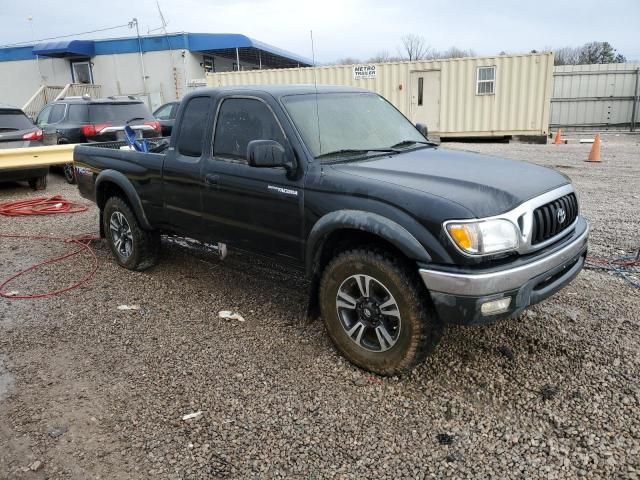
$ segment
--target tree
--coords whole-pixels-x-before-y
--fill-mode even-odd
[[[347,57],[339,59],[338,59],[335,64],[342,65],[347,65],[363,63],[358,59],[353,57]]]
[[[570,47],[563,47],[556,50],[554,56],[554,65],[573,65],[578,64],[578,59],[580,55],[580,48]]]
[[[624,56],[620,54],[616,54],[616,50],[607,42],[591,42],[586,44],[581,48],[578,60],[579,64],[597,64],[622,63],[626,60]]]
[[[434,52],[432,58],[437,59],[444,59],[457,58],[472,57],[477,54],[471,49],[467,50],[461,49],[454,46],[442,52]]]
[[[402,56],[409,60],[422,60],[429,54],[430,48],[426,43],[424,37],[413,34],[409,34],[402,36]]]

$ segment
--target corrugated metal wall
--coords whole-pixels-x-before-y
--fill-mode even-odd
[[[411,104],[411,72],[424,71],[440,71],[440,129],[430,131],[446,137],[525,135],[546,135],[548,131],[549,107],[553,66],[553,53],[519,55],[376,64],[376,78],[354,78],[353,65],[342,65],[312,68],[243,71],[207,74],[208,86],[313,83],[315,69],[317,84],[348,85],[366,88],[384,96],[409,118],[415,121]],[[490,95],[476,95],[476,81],[477,69],[481,66],[496,66],[495,94]]]
[[[632,121],[634,98],[636,103],[636,123],[638,114],[638,83],[640,64],[605,64],[603,65],[572,65],[555,67],[552,98],[550,124],[555,127],[595,127],[616,128],[630,126]]]

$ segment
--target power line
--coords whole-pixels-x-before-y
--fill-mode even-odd
[[[95,33],[107,31],[116,29],[124,27],[130,27],[129,23],[126,24],[110,27],[83,32],[66,35],[59,36],[40,39],[20,42],[9,44],[1,45],[0,48],[10,47],[35,43],[45,41],[72,37],[82,35]]]

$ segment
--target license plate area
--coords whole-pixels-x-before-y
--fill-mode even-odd
[[[116,140],[121,141],[126,141],[126,136],[124,130],[118,130],[120,131],[116,131]],[[143,138],[143,134],[142,130],[134,130],[135,134],[135,138],[138,140]]]

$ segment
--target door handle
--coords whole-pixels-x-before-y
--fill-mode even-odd
[[[220,177],[216,174],[206,174],[204,180],[206,185],[209,186],[213,186],[217,185]]]

